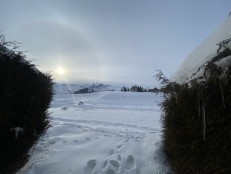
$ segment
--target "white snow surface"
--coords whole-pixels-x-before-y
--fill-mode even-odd
[[[141,93],[110,91],[105,92],[101,92],[85,94],[75,94],[56,93],[50,109],[51,115],[51,126],[43,137],[38,141],[37,145],[30,150],[31,157],[27,163],[17,174],[161,174],[170,173],[166,159],[161,150],[161,129],[160,118],[161,112],[158,105],[160,98],[152,93]],[[82,101],[81,105],[77,104]]]
[[[202,66],[203,64],[207,62],[213,58],[217,55],[217,51],[220,47],[216,44],[222,41],[231,38],[231,18],[228,18],[200,45],[192,52],[188,55],[177,72],[172,76],[171,81],[176,82],[182,84],[182,83],[186,83],[192,79],[199,77],[203,74],[203,71],[202,71],[198,73],[194,76],[192,77],[193,73],[197,72],[198,68]],[[230,49],[231,43],[231,42],[228,45]],[[226,61],[230,63],[230,59]],[[226,60],[221,60],[224,61],[222,62],[223,64]],[[189,42],[191,41],[187,41],[185,42]]]

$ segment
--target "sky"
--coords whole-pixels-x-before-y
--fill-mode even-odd
[[[231,11],[231,0],[116,0],[41,0],[37,1],[33,0],[0,0],[0,29],[8,41],[16,41],[22,43],[19,49],[26,52],[27,59],[32,60],[39,70],[46,73],[51,73],[56,82],[82,83],[116,83],[128,85],[134,84],[146,86],[155,86],[157,83],[153,77],[156,69],[160,69],[169,78],[175,73],[187,55],[191,52],[211,34],[224,20],[228,18]],[[57,71],[58,67],[62,67],[64,72],[61,76]]]

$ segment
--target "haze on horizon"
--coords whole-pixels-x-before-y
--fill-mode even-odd
[[[97,0],[69,0],[65,1],[59,0],[42,0],[38,1],[22,0],[0,0],[0,29],[6,36],[6,40],[15,40],[23,44],[21,50],[29,51],[26,54],[28,59],[32,59],[39,69],[44,72],[52,72],[56,81],[60,81],[64,79],[71,83],[80,82],[101,82],[112,83],[153,85],[156,83],[153,77],[155,73],[155,67],[162,70],[169,78],[178,69],[184,58],[204,40],[227,18],[231,8],[231,1],[225,0],[207,0],[201,1],[197,0],[183,1],[185,0],[169,1],[145,0]],[[58,67],[64,70],[58,72],[57,72]]]

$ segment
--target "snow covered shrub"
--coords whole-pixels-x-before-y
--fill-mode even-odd
[[[163,93],[163,101],[161,104],[163,112],[162,118],[163,126],[163,133],[164,149],[170,161],[173,170],[178,174],[194,173],[201,174],[224,174],[231,173],[231,168],[230,164],[231,158],[231,64],[227,65],[226,68],[222,68],[216,65],[215,61],[211,61],[204,65],[204,72],[203,77],[198,78],[182,84],[171,82],[159,72],[156,76],[162,84],[162,87],[158,90]],[[220,56],[220,59],[231,55],[230,50],[224,50],[223,54],[219,54],[216,58]]]
[[[0,138],[0,173],[13,173],[16,168],[23,164],[23,162],[26,158],[26,154],[28,150],[36,141],[39,137],[46,129],[49,123],[47,109],[49,106],[53,95],[52,88],[53,83],[49,74],[44,74],[37,70],[34,65],[24,59],[26,57],[20,52],[16,52],[5,47],[7,45],[2,36],[1,35],[0,50]]]

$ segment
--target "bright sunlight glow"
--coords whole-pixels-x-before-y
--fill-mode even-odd
[[[58,67],[56,71],[58,73],[56,74],[63,75],[65,74],[65,72],[64,68],[60,66],[61,67]]]

